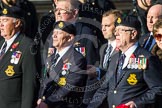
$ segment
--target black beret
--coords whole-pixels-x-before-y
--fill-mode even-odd
[[[0,9],[0,16],[4,16],[16,18],[23,19],[24,15],[24,13],[21,8],[20,8],[16,6],[11,6],[13,7],[6,6],[8,7],[4,7],[1,11]]]
[[[57,21],[54,25],[54,29],[59,29],[64,31],[70,34],[72,34],[76,35],[76,30],[75,26],[71,23],[63,21]]]
[[[130,16],[125,16],[117,18],[116,23],[115,21],[115,26],[117,26],[121,25],[135,28],[137,30],[141,28],[141,26],[140,22],[136,16],[134,16],[128,15]]]

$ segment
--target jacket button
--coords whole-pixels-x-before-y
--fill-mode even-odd
[[[118,93],[116,92],[118,91],[114,90],[114,94]]]
[[[112,108],[115,108],[115,105],[112,105]]]

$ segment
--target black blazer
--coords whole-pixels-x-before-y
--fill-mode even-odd
[[[58,62],[56,66],[52,69],[46,74],[49,74],[44,81],[43,85],[45,85],[41,91],[41,92],[43,91],[44,92],[43,95],[46,96],[48,92],[45,93],[45,90],[48,85],[54,83],[50,83],[54,81],[55,85],[52,94],[46,98],[45,102],[47,103],[49,108],[56,108],[54,107],[61,108],[78,108],[82,103],[83,96],[84,92],[84,88],[86,83],[87,76],[85,73],[87,62],[86,64],[86,59],[78,52],[72,47],[63,55],[63,56]],[[58,84],[61,77],[63,77],[61,73],[63,72],[63,66],[68,63],[71,63],[68,73],[64,76],[66,81],[66,85],[64,86],[59,86]]]
[[[14,41],[8,50],[3,57],[0,62],[0,73],[1,71],[0,78],[0,102],[1,108],[32,108],[34,99],[34,94],[36,86],[36,67],[34,54],[32,54],[30,49],[33,42],[28,38],[24,36],[25,35],[20,33]],[[19,58],[18,63],[14,63],[10,61],[13,60],[13,55],[16,53],[14,52],[18,52],[22,55]],[[16,48],[13,48],[13,44],[18,43],[19,41],[19,43]],[[4,38],[1,42],[0,40],[0,47],[1,47],[4,41]]]
[[[124,104],[130,101],[134,101],[139,108],[147,108],[155,103],[156,95],[160,95],[158,94],[162,93],[162,69],[161,64],[158,58],[152,55],[144,49],[140,47],[138,47],[133,54],[134,54],[137,59],[140,55],[144,55],[148,60],[147,70],[146,68],[145,70],[139,69],[129,69],[126,67],[124,68],[121,76],[119,80],[117,82],[116,77],[116,72],[118,64],[119,55],[118,53],[113,56],[112,55],[112,60],[110,63],[110,65],[107,74],[106,79],[104,83],[100,89],[96,92],[93,98],[93,99],[88,107],[89,108],[97,108],[101,104],[103,99],[107,96],[108,98],[107,102],[108,100],[109,107],[116,106],[120,104]],[[127,80],[133,77],[137,82],[132,85]]]

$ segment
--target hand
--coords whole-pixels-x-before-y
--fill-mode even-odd
[[[48,108],[48,105],[45,103],[41,101],[37,106],[36,108]],[[37,101],[37,103],[38,103],[38,102]]]
[[[130,108],[136,108],[136,104],[132,101],[129,102],[124,105],[130,106],[128,107]]]
[[[88,76],[93,77],[97,77],[96,71],[96,67],[92,65],[87,65],[87,72]]]

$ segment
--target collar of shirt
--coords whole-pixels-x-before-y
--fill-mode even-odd
[[[108,44],[111,44],[112,48],[110,55],[111,55],[114,50],[116,47],[116,41],[115,40],[113,41],[108,41]]]
[[[57,64],[59,61],[68,50],[69,50],[71,46],[72,45],[68,46],[61,50],[60,52],[56,51],[56,55],[58,53],[60,55],[55,64]]]
[[[129,59],[138,46],[138,42],[137,42],[132,46],[124,53],[126,57],[124,61],[124,63],[122,69],[124,69],[127,65],[129,61]]]
[[[6,39],[7,45],[5,53],[7,51],[13,42],[20,32],[17,32],[11,39],[7,40]]]

